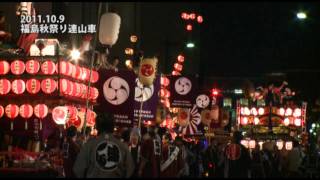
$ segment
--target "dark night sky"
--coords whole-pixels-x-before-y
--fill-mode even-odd
[[[205,84],[211,84],[216,83],[210,77],[259,77],[271,72],[284,72],[289,83],[293,88],[302,89],[306,95],[319,96],[320,89],[317,82],[320,77],[320,68],[317,62],[320,58],[320,2],[309,3],[305,2],[215,2],[208,3],[194,2],[164,2],[144,3],[124,2],[118,3],[114,2],[109,5],[118,12],[122,19],[119,40],[112,50],[112,54],[122,55],[124,49],[129,43],[129,35],[135,32],[140,38],[139,45],[146,55],[159,55],[159,69],[165,73],[170,73],[176,57],[181,51],[186,54],[186,60],[183,74],[199,74]],[[96,21],[97,3],[43,3],[37,2],[39,9],[42,13],[53,12],[66,14],[69,21],[77,23],[84,23]],[[180,15],[183,11],[191,11],[200,12],[204,17],[204,22],[200,27],[196,27],[192,35],[186,34]],[[0,9],[6,12],[11,23],[11,29],[15,28],[14,17],[14,3],[3,3]],[[308,18],[304,21],[298,21],[295,14],[301,9],[307,12]],[[194,41],[197,47],[192,50],[184,48],[185,43],[188,39]],[[313,70],[319,72],[309,72]]]

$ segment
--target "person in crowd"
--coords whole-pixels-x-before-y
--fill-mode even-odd
[[[64,155],[63,164],[65,175],[65,177],[69,178],[70,177],[75,177],[73,172],[72,169],[77,156],[80,150],[80,146],[76,143],[77,135],[77,128],[74,126],[70,126],[66,131],[66,137],[64,145],[66,145],[67,146],[63,147]]]
[[[98,137],[96,138],[89,139],[87,143],[83,145],[77,158],[73,168],[76,177],[83,178],[85,177],[90,178],[96,177],[94,178],[128,178],[132,176],[134,169],[134,162],[130,153],[127,146],[118,139],[113,136],[114,124],[113,118],[112,114],[100,113],[98,111],[96,119],[96,125],[98,133]]]
[[[286,175],[289,177],[299,177],[301,176],[301,172],[299,170],[301,164],[304,156],[299,145],[299,142],[296,140],[294,140],[293,143],[293,149],[288,152],[286,164],[288,174]]]
[[[123,142],[128,145],[129,145],[130,137],[130,129],[129,128],[125,128],[122,130],[121,137],[122,142]]]
[[[136,177],[139,175],[137,174],[140,161],[141,154],[140,137],[140,132],[138,128],[135,127],[131,129],[130,135],[129,146],[129,150],[132,156],[135,166],[134,177]]]
[[[227,145],[226,149],[225,150],[225,160],[224,164],[225,170],[225,177],[228,178],[248,178],[249,171],[250,165],[250,158],[249,151],[240,142],[243,137],[241,133],[242,132],[236,131],[233,135],[233,142]]]
[[[254,178],[262,178],[266,177],[265,174],[263,166],[263,154],[261,150],[260,149],[260,145],[258,144],[257,143],[255,147],[252,151],[252,156],[251,173],[251,177]]]
[[[141,144],[141,159],[138,172],[138,176],[141,177],[145,178],[147,177],[151,178],[155,178],[159,177],[160,165],[161,144],[161,142],[158,142],[155,137],[155,133],[153,128],[152,127],[148,127],[146,132],[143,136]]]

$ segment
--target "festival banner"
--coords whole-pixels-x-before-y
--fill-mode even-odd
[[[193,104],[195,104],[195,100],[197,95],[198,89],[198,80],[196,77],[192,76],[168,76],[168,77],[170,81],[170,94],[171,92],[170,101],[170,106],[173,107],[188,108],[192,108]]]
[[[136,75],[131,71],[119,70],[121,71],[116,72],[113,70],[100,69],[99,72],[99,81],[97,82],[97,86],[99,90],[99,96],[97,100],[98,106],[94,108],[101,112],[105,112],[110,113],[114,115],[115,125],[118,126],[132,126],[133,118],[134,97],[135,91],[135,85]]]
[[[157,76],[155,80],[152,85],[148,86],[143,86],[140,82],[138,78],[136,78],[135,94],[134,103],[134,124],[137,124],[139,119],[140,113],[141,104],[142,102],[141,117],[141,122],[146,121],[155,121],[156,119],[156,115],[157,107],[159,99],[160,81],[160,76]]]

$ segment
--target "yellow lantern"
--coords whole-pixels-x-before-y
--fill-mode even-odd
[[[133,43],[136,43],[138,39],[139,38],[135,35],[131,35],[130,37],[130,41]]]

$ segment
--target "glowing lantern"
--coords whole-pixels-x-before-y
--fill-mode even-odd
[[[57,84],[55,80],[48,78],[43,80],[42,80],[41,84],[41,88],[44,93],[46,94],[50,94],[54,92],[57,86]]]
[[[5,79],[0,79],[0,95],[4,95],[9,93],[11,89],[11,84],[9,80]]]
[[[162,86],[166,86],[165,87],[169,85],[170,81],[167,77],[163,76],[161,76],[160,82]]]
[[[86,68],[82,67],[80,67],[81,69],[82,75],[81,73],[81,78],[79,79],[84,80],[88,79],[89,74],[88,73]]]
[[[200,14],[197,18],[197,22],[200,23],[202,23],[203,22],[203,18]]]
[[[195,13],[191,13],[189,16],[191,20],[194,20],[196,18],[196,14]]]
[[[30,74],[35,74],[39,72],[40,68],[40,63],[38,61],[34,60],[30,60],[26,62],[26,72]]]
[[[263,115],[265,113],[264,108],[260,107],[258,110],[258,114],[261,115]]]
[[[72,106],[66,106],[68,111],[67,121],[75,121],[77,118],[78,111],[76,107]]]
[[[155,58],[145,58],[141,60],[140,64],[138,77],[140,82],[145,86],[149,86],[152,85],[155,78],[156,73],[157,69],[157,65],[158,59],[154,57]]]
[[[41,88],[41,84],[39,80],[35,79],[31,79],[27,80],[26,84],[26,88],[27,92],[31,94],[35,94],[39,92]]]
[[[44,104],[39,104],[34,107],[34,112],[35,116],[41,120],[47,116],[48,112],[48,107]],[[40,131],[42,128],[42,123],[40,120]]]
[[[190,24],[189,23],[186,27],[187,32],[188,31],[192,31],[192,25]]]
[[[5,113],[8,118],[10,118],[11,122],[10,127],[11,125],[11,130],[13,130],[13,121],[19,114],[19,107],[17,105],[13,104],[8,104],[10,105],[7,105],[5,109]]]
[[[247,148],[249,148],[249,142],[246,140],[241,140],[240,143]]]
[[[134,50],[131,48],[126,48],[125,50],[125,54],[128,55],[133,55],[134,54]]]
[[[84,84],[80,84],[81,92],[80,96],[78,96],[84,99],[86,99],[88,94],[87,95],[88,88],[89,87]]]
[[[92,111],[89,109],[88,108],[87,115],[87,126],[89,127],[93,127],[95,124],[96,113]]]
[[[4,110],[3,106],[0,105],[0,118],[2,118],[4,114]]]
[[[291,141],[287,142],[286,141],[285,147],[286,145],[286,150],[292,150],[293,145]]]
[[[182,72],[183,66],[181,64],[177,63],[175,63],[174,66],[175,70],[180,72],[181,70]]]
[[[96,83],[99,79],[99,75],[97,71],[92,70],[91,84],[92,83]]]
[[[99,92],[97,88],[90,87],[90,99],[94,100],[98,98],[99,94]]]
[[[294,123],[296,126],[301,126],[302,122],[301,124],[301,119],[296,119],[295,118]]]
[[[256,141],[254,140],[249,140],[249,147],[250,149],[254,149],[256,145]]]
[[[18,94],[18,95],[24,93],[24,92],[26,88],[25,82],[24,81],[20,79],[17,79],[13,81],[11,85],[12,86],[11,88],[13,93]]]
[[[258,142],[260,150],[264,149],[263,148],[263,143],[265,142],[262,141],[260,141]]]
[[[6,61],[0,61],[0,75],[4,75],[8,73],[10,69],[10,66],[8,62]]]
[[[276,145],[279,151],[280,150],[283,148],[284,144],[285,143],[281,140],[280,140],[276,142]]]
[[[82,95],[82,91],[81,84],[77,83],[73,83],[73,88],[72,95],[76,97],[81,97]]]
[[[59,106],[55,107],[52,111],[52,117],[55,123],[59,125],[65,125],[67,121],[68,112],[68,108],[65,106]]]
[[[59,74],[62,74],[66,76],[72,76],[72,69],[73,71],[72,64],[69,62],[63,61],[59,61],[61,62],[57,63],[56,68],[57,72],[59,69]]]
[[[49,60],[47,62],[46,60],[43,64],[42,62],[41,69],[42,73],[46,75],[50,75],[54,74],[56,70],[56,66],[55,63]]]
[[[19,112],[20,116],[24,118],[26,120],[30,118],[33,114],[33,107],[29,104],[24,104],[20,106]],[[27,121],[25,121],[25,122],[25,128],[27,131],[28,127]]]
[[[285,116],[291,116],[292,114],[292,109],[291,108],[287,108],[285,114]]]
[[[255,116],[258,114],[257,109],[256,108],[252,108],[251,110],[251,114]]]
[[[301,109],[300,108],[296,108],[294,111],[293,116],[296,117],[300,117],[301,115]]]
[[[20,60],[16,60],[12,62],[11,65],[11,70],[12,74],[16,75],[20,75],[24,73],[25,69],[25,65],[23,61]]]
[[[81,67],[80,67],[76,65],[75,65],[73,70],[72,75],[73,78],[81,80],[82,72],[82,71]]]
[[[62,94],[69,95],[71,94],[73,89],[72,84],[73,83],[66,79],[60,79],[60,85],[59,83],[60,87],[60,90]]]
[[[244,114],[246,115],[250,115],[250,111],[248,107],[245,107],[244,110]]]
[[[285,126],[287,126],[291,123],[290,122],[289,118],[285,118],[283,122]]]
[[[248,118],[247,117],[243,117],[242,120],[242,125],[247,125],[248,123]]]
[[[178,55],[177,59],[179,63],[183,63],[185,59],[186,58],[182,55]]]
[[[188,14],[184,12],[182,13],[181,14],[181,18],[185,20],[188,19]]]
[[[175,71],[172,71],[172,75],[181,75],[181,73],[177,71],[173,70]]]
[[[284,108],[280,108],[279,110],[279,114],[282,116],[286,115],[285,114],[285,109]]]
[[[138,39],[139,38],[135,35],[131,35],[130,37],[130,41],[133,43],[136,43]]]
[[[254,120],[254,124],[257,125],[258,125],[260,121],[258,117],[255,117]]]

